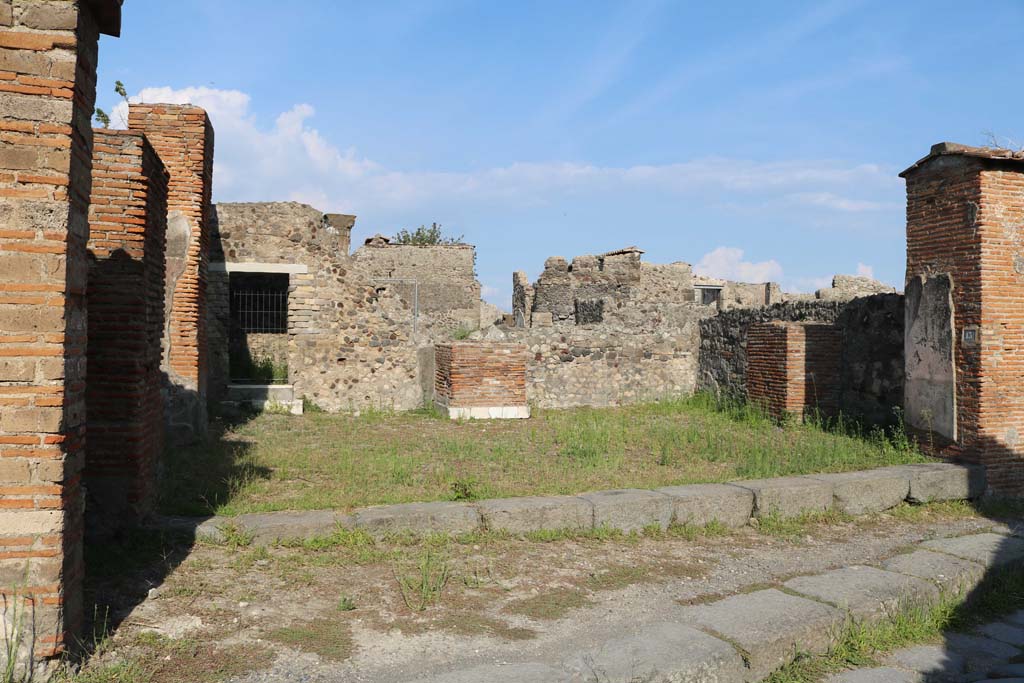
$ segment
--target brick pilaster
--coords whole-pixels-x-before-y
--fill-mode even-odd
[[[82,620],[82,507],[80,479],[85,443],[86,249],[92,144],[91,119],[94,105],[99,33],[119,32],[120,2],[96,0],[60,3],[20,0],[0,2],[0,593],[4,593],[0,608],[9,634],[16,614],[21,614],[21,660],[36,670],[63,651]]]
[[[1024,163],[1024,155],[1006,151],[944,143],[933,146],[930,154],[902,173],[907,185],[907,280],[947,275],[951,284],[952,314],[953,403],[956,421],[953,439],[925,437],[939,452],[986,464],[989,485],[997,493],[1018,494],[1024,492],[1024,283]]]
[[[155,470],[163,445],[162,351],[168,174],[165,167],[143,134],[130,131],[96,130],[95,135],[92,196],[90,210],[88,313],[88,366],[87,401],[89,446],[86,458],[85,481],[88,498],[87,515],[90,530],[101,533],[137,522],[151,510],[155,486]]]
[[[167,206],[167,289],[164,367],[167,377],[167,440],[174,442],[190,441],[206,432],[206,396],[208,375],[206,290],[209,255],[214,134],[209,118],[203,109],[190,105],[150,104],[132,104],[129,110],[129,129],[144,132],[170,173]]]
[[[749,329],[747,347],[747,393],[750,401],[761,406],[777,419],[791,414],[800,418],[810,410],[832,415],[838,408],[839,370],[842,351],[840,332],[833,325],[783,322],[754,323]]]

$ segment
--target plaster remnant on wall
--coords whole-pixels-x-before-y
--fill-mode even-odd
[[[955,392],[954,347],[952,281],[948,274],[914,277],[907,283],[906,294],[905,354],[906,362],[906,418],[909,426],[928,432],[933,432],[955,441],[957,430]]]
[[[162,364],[164,371],[173,377],[175,376],[169,365],[171,336],[170,332],[172,320],[171,313],[174,303],[174,294],[177,283],[184,272],[187,264],[189,251],[191,247],[193,231],[187,217],[179,211],[173,211],[168,214],[167,225],[166,258],[166,294],[164,312],[164,328]],[[176,382],[182,379],[175,377]]]

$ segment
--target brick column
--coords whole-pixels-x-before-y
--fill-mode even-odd
[[[129,129],[144,132],[170,173],[168,192],[167,247],[166,326],[164,338],[164,369],[167,375],[166,394],[167,440],[173,443],[191,442],[205,434],[207,421],[206,400],[208,370],[206,292],[209,255],[214,134],[209,118],[203,109],[191,105],[133,104],[129,110]]]
[[[142,133],[127,131],[96,130],[95,137],[90,215],[88,307],[88,361],[87,406],[89,443],[86,459],[87,522],[90,532],[102,533],[136,523],[152,509],[155,469],[163,447],[162,351],[168,171]]]
[[[841,334],[834,326],[822,324],[772,322],[752,324],[749,328],[747,346],[747,391],[750,402],[763,406],[776,419],[791,415],[801,418],[809,411],[819,411],[825,415],[834,414],[838,409],[839,372],[841,353]]]
[[[512,343],[488,343],[454,342],[435,346],[435,388],[434,399],[438,406],[446,410],[451,418],[528,418],[530,413],[526,393],[526,361],[527,349],[525,345]]]
[[[8,635],[17,629],[20,661],[42,676],[49,660],[59,654],[82,621],[82,506],[80,482],[85,436],[85,292],[87,281],[86,244],[92,146],[91,118],[93,113],[99,33],[119,34],[120,1],[53,2],[0,0],[0,582],[2,625]]]
[[[1024,222],[1024,154],[945,143],[934,145],[929,154],[901,174],[907,185],[907,421],[921,432],[922,443],[942,453],[986,464],[989,485],[997,493],[1018,494],[1024,492]]]

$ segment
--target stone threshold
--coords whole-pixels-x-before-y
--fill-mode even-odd
[[[293,541],[330,535],[339,528],[362,529],[375,536],[407,532],[419,534],[461,534],[484,530],[502,531],[517,534],[548,530],[585,531],[603,527],[629,533],[655,525],[665,530],[671,524],[701,526],[714,522],[736,529],[768,514],[790,519],[811,512],[835,510],[852,516],[880,512],[904,502],[921,503],[979,498],[987,489],[983,467],[950,463],[922,463],[843,473],[806,475],[715,484],[699,484],[658,488],[607,490],[576,495],[504,498],[469,502],[436,502],[399,504],[361,508],[347,514],[331,510],[252,513],[231,517],[160,517],[153,521],[158,528],[188,532],[217,541],[225,537],[224,529],[232,528],[252,536],[255,542]]]

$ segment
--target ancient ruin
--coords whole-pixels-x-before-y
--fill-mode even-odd
[[[433,342],[450,339],[455,330],[477,330],[481,324],[480,286],[474,274],[475,249],[468,244],[425,246],[392,244],[379,236],[349,254],[354,216],[325,215],[309,206],[294,203],[222,204],[215,205],[211,244],[209,314],[212,402],[263,404],[271,399],[300,410],[303,397],[328,410],[356,410],[369,407],[402,410],[417,409],[432,397],[434,378]],[[277,386],[251,381],[251,365],[265,360],[274,362],[286,380]]]
[[[1024,154],[943,143],[901,174],[908,182],[906,295],[870,279],[841,275],[813,295],[784,293],[777,283],[741,283],[695,275],[689,263],[650,264],[637,246],[568,260],[550,257],[536,283],[515,272],[512,314],[503,317],[481,299],[473,245],[400,245],[380,235],[351,250],[352,215],[326,214],[299,203],[212,204],[214,128],[207,113],[194,105],[131,104],[127,131],[91,130],[99,33],[120,33],[120,0],[0,2],[5,91],[0,106],[0,541],[4,625],[27,629],[17,659],[41,672],[66,650],[82,626],[83,538],[117,533],[151,515],[163,448],[203,439],[211,413],[279,405],[296,414],[309,402],[327,411],[410,410],[434,403],[454,418],[527,418],[531,407],[617,406],[704,391],[761,404],[777,418],[839,413],[875,426],[905,418],[936,454],[986,466],[990,492],[1015,495],[1024,491],[1024,244]]]

